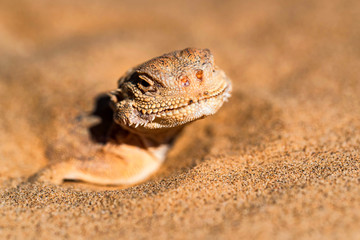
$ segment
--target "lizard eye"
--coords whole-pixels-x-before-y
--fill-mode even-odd
[[[156,85],[154,81],[147,75],[139,75],[138,78],[137,84],[138,88],[142,90],[144,92],[156,92]]]
[[[139,82],[139,86],[140,84],[141,86],[146,88],[151,86],[150,83],[144,80],[142,80]]]

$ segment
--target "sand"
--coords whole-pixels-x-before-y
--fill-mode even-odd
[[[293,1],[118,1],[23,0],[19,1],[1,0],[0,8],[0,239],[360,239],[360,2],[343,0]],[[76,138],[61,149],[54,149],[53,142],[62,141],[74,119],[87,114],[93,110],[96,97],[116,86],[116,81],[127,69],[152,57],[184,47],[209,48],[213,52],[216,62],[232,79],[234,87],[233,96],[216,115],[189,125],[177,140],[160,172],[143,184],[127,188],[115,187],[101,187],[83,183],[69,182],[59,186],[28,182],[27,178],[46,165],[49,160],[60,160],[66,156],[71,147],[76,148]],[[75,131],[87,133],[86,126]]]

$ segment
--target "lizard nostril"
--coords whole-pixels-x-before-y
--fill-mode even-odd
[[[180,80],[183,86],[189,86],[190,85],[190,81],[189,81],[188,77],[184,76],[186,77],[181,78],[181,80]]]

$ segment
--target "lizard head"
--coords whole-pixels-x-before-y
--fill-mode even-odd
[[[115,122],[126,128],[137,131],[147,131],[150,129],[164,129],[177,127],[198,119],[214,114],[230,96],[231,88],[231,82],[226,76],[224,72],[215,66],[213,56],[208,49],[200,49],[188,48],[186,49],[172,52],[152,59],[128,71],[118,82],[118,88],[110,93]]]

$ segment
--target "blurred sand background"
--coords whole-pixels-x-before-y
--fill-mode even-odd
[[[265,1],[142,1],[0,0],[0,239],[356,239],[360,239],[360,14],[360,2],[343,0]],[[117,79],[130,67],[161,54],[186,47],[208,48],[212,50],[216,62],[232,79],[234,87],[233,96],[216,115],[189,125],[176,142],[164,166],[159,173],[147,182],[127,189],[99,187],[81,183],[68,183],[58,186],[28,183],[26,179],[47,164],[48,160],[64,156],[50,147],[67,130],[67,124],[77,117],[93,111],[95,98],[102,93],[115,88]]]

